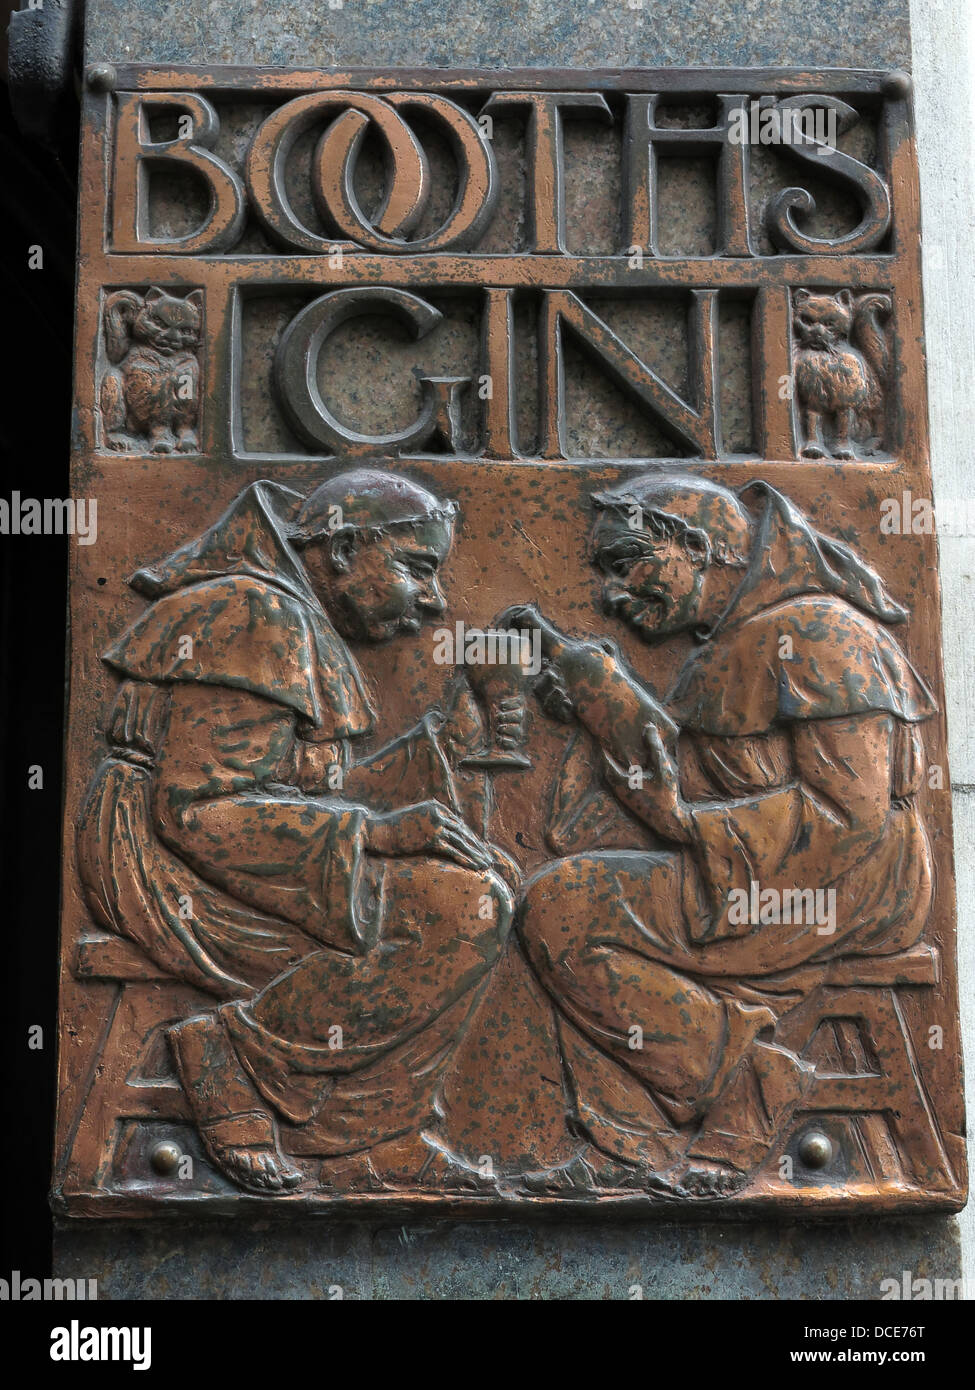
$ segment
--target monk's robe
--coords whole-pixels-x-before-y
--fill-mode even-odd
[[[79,860],[90,906],[99,924],[133,939],[163,970],[233,1004],[221,1015],[255,1085],[285,1118],[300,1126],[316,1116],[330,1096],[335,1117],[319,1151],[343,1150],[405,1127],[432,1107],[437,1072],[510,923],[511,896],[498,878],[434,857],[385,858],[368,853],[368,814],[437,797],[463,814],[450,759],[452,733],[437,711],[380,753],[357,761],[354,753],[374,725],[361,673],[309,585],[298,555],[287,543],[286,522],[303,499],[284,488],[262,482],[247,489],[210,531],[130,581],[154,602],[103,658],[123,679],[109,724],[109,754],[96,775],[79,825]]]
[[[747,1167],[773,1133],[775,1116],[798,1097],[785,1063],[759,1035],[784,1002],[820,979],[826,962],[839,955],[889,954],[912,946],[923,932],[932,894],[930,849],[917,803],[925,763],[918,725],[935,713],[935,702],[885,626],[905,616],[870,570],[844,547],[818,535],[788,501],[770,489],[749,569],[727,612],[687,661],[664,705],[679,730],[679,771],[691,827],[686,845],[657,853],[613,851],[573,855],[543,869],[527,886],[519,914],[522,941],[536,973],[558,1008],[577,1107],[606,1145],[620,1153],[645,1152],[655,1164],[676,1151],[673,1130],[702,1122],[711,1133],[691,1151]],[[642,790],[630,786],[629,767],[645,766],[647,787],[654,776],[645,750],[604,755],[606,784],[634,815],[641,815]],[[745,1059],[764,1076],[742,1080]],[[599,656],[612,682],[614,656]],[[643,816],[653,825],[649,797]]]

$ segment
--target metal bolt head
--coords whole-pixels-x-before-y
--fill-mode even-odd
[[[117,76],[115,67],[109,63],[94,64],[88,69],[87,82],[90,89],[94,91],[107,92],[114,90]]]
[[[165,1140],[154,1145],[149,1154],[149,1160],[152,1167],[157,1174],[164,1176],[171,1176],[176,1172],[184,1154],[178,1145],[173,1140]]]
[[[895,69],[886,74],[882,84],[884,94],[893,99],[904,99],[909,96],[912,86],[912,80],[910,74],[903,70]]]
[[[811,1169],[823,1169],[832,1161],[834,1151],[832,1142],[826,1134],[818,1130],[809,1130],[801,1139],[798,1146],[798,1156],[804,1166]]]

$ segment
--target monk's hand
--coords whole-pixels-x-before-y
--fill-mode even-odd
[[[607,781],[619,799],[663,838],[680,843],[689,843],[693,838],[693,821],[688,807],[681,794],[679,769],[675,757],[670,753],[657,729],[652,725],[647,725],[643,737],[645,752],[642,766],[624,768],[609,751],[603,748]]]
[[[532,635],[537,634],[537,651],[541,658],[542,671],[531,683],[531,688],[543,710],[548,716],[561,722],[571,722],[575,716],[575,710],[564,677],[557,664],[559,658],[572,643],[572,639],[545,618],[534,604],[512,605],[496,617],[493,625],[499,629],[513,630]]]
[[[517,750],[525,744],[526,708],[525,699],[520,694],[503,697],[498,701],[495,712],[495,735],[498,747],[502,749]]]
[[[569,723],[575,718],[575,709],[563,678],[557,667],[547,665],[533,684],[533,691],[543,710],[548,716],[560,722]]]
[[[543,616],[535,604],[519,604],[510,606],[497,616],[493,625],[496,629],[517,631],[528,634],[538,631],[541,656],[547,660],[554,661],[572,639],[566,636],[558,627]]]
[[[439,802],[431,800],[386,814],[369,817],[366,845],[371,853],[390,856],[430,855],[450,859],[468,869],[481,870],[490,868],[493,860],[490,848],[451,810]]]
[[[498,614],[493,621],[492,626],[498,630],[504,630],[532,628],[541,620],[540,612],[534,604],[527,603],[510,605]]]
[[[454,766],[483,741],[484,731],[484,722],[465,672],[458,671],[445,694],[442,723],[439,730],[439,738],[443,743],[449,760]]]

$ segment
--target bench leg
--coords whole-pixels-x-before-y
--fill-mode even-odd
[[[917,1056],[894,989],[831,988],[825,987],[815,992],[782,1019],[776,1031],[776,1039],[802,1056],[822,1021],[849,1018],[855,1019],[882,1071],[847,1075],[819,1074],[803,1104],[803,1110],[855,1114],[885,1113],[891,1128],[902,1167],[919,1185],[930,1191],[952,1191],[958,1186],[925,1087]]]
[[[125,1121],[162,1119],[191,1123],[188,1107],[178,1080],[141,1080],[135,1070],[145,1054],[151,1035],[161,1026],[208,1007],[207,995],[190,987],[150,982],[119,985],[101,1043],[92,1060],[88,1088],[80,1103],[78,1117],[61,1160],[65,1194],[106,1192],[110,1187],[119,1134]]]

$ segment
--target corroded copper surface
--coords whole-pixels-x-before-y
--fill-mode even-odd
[[[907,79],[875,72],[330,73],[127,68],[85,95],[73,489],[98,501],[98,540],[74,551],[56,1204],[75,1215],[201,1210],[735,1212],[957,1209],[966,1191],[955,970],[951,827],[920,312],[919,214]]]

